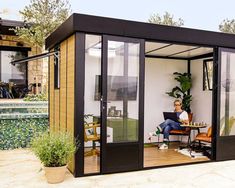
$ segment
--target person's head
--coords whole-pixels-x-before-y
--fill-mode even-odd
[[[180,99],[176,99],[174,102],[174,106],[176,111],[183,109],[182,108],[182,101]]]

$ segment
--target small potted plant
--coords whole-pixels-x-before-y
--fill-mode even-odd
[[[52,132],[50,133],[46,132],[48,133],[44,133],[33,139],[31,146],[32,150],[35,154],[41,161],[44,166],[45,173],[48,183],[59,183],[64,181],[67,165],[69,161],[69,160],[76,150],[76,144],[73,137],[69,134],[67,133],[57,132],[59,133]]]

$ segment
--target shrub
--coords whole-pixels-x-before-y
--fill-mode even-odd
[[[48,99],[46,95],[44,94],[34,94],[36,95],[32,94],[28,94],[24,99],[24,101],[48,101]]]
[[[54,133],[44,133],[33,139],[32,144],[32,150],[35,154],[41,161],[45,167],[58,167],[63,166],[67,164],[71,156],[75,151],[76,149],[76,145],[73,138],[70,134],[66,133],[58,133],[52,132]]]
[[[33,119],[29,118],[27,119],[23,118],[25,119],[5,120],[0,120],[0,149],[3,150],[29,147],[31,141],[33,137],[39,134],[48,130],[48,119],[46,118],[38,118]]]

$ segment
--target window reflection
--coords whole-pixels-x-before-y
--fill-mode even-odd
[[[132,43],[112,41],[108,41],[108,63],[107,92],[107,98],[108,102],[107,107],[107,123],[106,121],[107,129],[107,143],[132,142],[138,141],[138,130],[139,126],[138,115],[138,101],[139,61],[139,43]]]
[[[20,84],[26,84],[26,64],[24,63],[15,65],[15,66],[9,63],[12,61],[26,57],[26,54],[22,52],[5,51],[1,51],[1,62],[0,60],[1,66],[1,82],[12,82]]]
[[[234,107],[235,101],[235,55],[234,53],[226,52],[222,52],[221,67],[221,89],[220,118],[220,135],[222,136],[235,135],[235,105]]]
[[[26,63],[16,64],[15,66],[9,63],[12,61],[20,59],[27,57],[27,52],[11,51],[0,51],[0,98],[20,98],[24,97],[27,91],[27,67]]]
[[[87,174],[92,173],[96,173],[100,172],[100,102],[101,78],[97,75],[101,75],[101,37],[96,35],[86,35],[85,42],[86,53],[85,54],[85,82],[84,105],[84,173]]]
[[[203,63],[203,90],[212,90],[213,88],[213,59],[206,59],[208,60],[204,60]]]

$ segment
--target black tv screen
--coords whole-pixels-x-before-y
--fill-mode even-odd
[[[127,97],[128,100],[136,100],[137,96],[137,91],[138,77],[133,77],[115,76],[108,76],[107,79],[107,100],[110,101],[120,101],[124,99],[124,97]],[[95,92],[94,99],[96,100],[100,100],[101,92],[101,77],[100,75],[96,75],[95,82]]]

